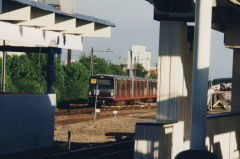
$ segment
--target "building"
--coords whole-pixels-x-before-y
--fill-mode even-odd
[[[146,46],[137,45],[133,45],[131,50],[128,51],[128,59],[127,68],[129,69],[133,69],[134,65],[138,63],[143,65],[142,66],[146,69],[144,70],[150,71],[151,67],[151,51],[147,50],[146,51]]]

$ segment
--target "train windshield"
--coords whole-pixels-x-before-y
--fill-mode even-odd
[[[98,88],[101,89],[113,89],[114,87],[114,80],[112,79],[99,79],[93,78],[91,79],[91,83],[90,87],[91,89],[95,89],[96,87],[96,83],[98,83]]]
[[[114,85],[113,80],[107,79],[98,79],[98,85],[99,89],[113,89]]]

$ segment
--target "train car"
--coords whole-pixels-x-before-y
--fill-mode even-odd
[[[137,101],[148,102],[156,102],[157,96],[157,80],[153,79],[141,78],[133,78],[121,76],[109,75],[94,75],[90,77],[89,92],[89,105],[94,105],[95,103],[96,98],[97,100],[98,105],[106,105],[127,104],[132,104]]]

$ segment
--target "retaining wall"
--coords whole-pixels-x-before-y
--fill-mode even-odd
[[[0,155],[24,151],[50,146],[53,144],[54,128],[54,120],[56,100],[56,94],[25,94],[21,95],[15,94],[1,94],[0,97]]]

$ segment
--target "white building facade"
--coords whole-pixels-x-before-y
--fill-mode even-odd
[[[133,45],[131,50],[128,51],[128,63],[127,68],[129,69],[133,69],[134,65],[138,63],[143,65],[142,66],[146,69],[144,70],[150,71],[151,67],[151,51],[147,50],[146,51],[146,46],[134,45]]]

